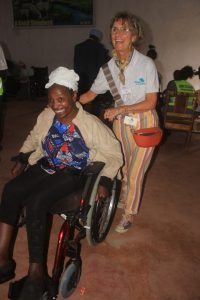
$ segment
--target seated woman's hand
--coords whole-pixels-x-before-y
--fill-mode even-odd
[[[104,118],[110,120],[108,121],[113,121],[114,118],[119,114],[119,110],[116,108],[109,108],[111,109],[106,109],[104,114]]]
[[[12,169],[11,168],[11,173],[13,177],[15,177],[21,173],[24,167],[24,164],[18,161],[16,161]]]
[[[102,199],[104,199],[108,197],[109,196],[109,192],[107,188],[101,185],[98,186],[97,195],[98,196],[97,200]]]

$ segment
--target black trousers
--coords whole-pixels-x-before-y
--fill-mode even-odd
[[[29,167],[26,171],[10,181],[5,186],[2,195],[0,207],[0,222],[15,226],[17,224],[22,207],[26,207],[26,219],[27,233],[29,252],[30,262],[43,263],[44,257],[44,253],[46,232],[47,216],[50,209],[58,200],[83,186],[85,180],[80,175],[62,170],[50,175],[43,170],[39,165],[35,165]]]

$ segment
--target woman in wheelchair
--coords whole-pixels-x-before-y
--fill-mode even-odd
[[[104,198],[108,196],[112,182],[123,162],[120,145],[109,128],[104,125],[99,119],[83,110],[81,105],[76,102],[77,89],[79,77],[75,72],[64,67],[59,67],[51,73],[47,84],[49,104],[38,117],[36,124],[28,136],[15,159],[15,165],[11,172],[14,178],[5,185],[2,195],[0,207],[0,283],[6,282],[15,276],[16,263],[10,254],[12,238],[19,219],[21,210],[24,206],[26,210],[26,222],[29,256],[29,266],[28,275],[19,297],[20,300],[31,300],[40,299],[46,288],[45,247],[47,215],[51,207],[61,198],[80,188],[84,185],[84,177],[80,175],[89,163],[93,161],[103,161],[105,165],[102,171],[97,192],[98,198]],[[21,172],[27,162],[27,167]]]

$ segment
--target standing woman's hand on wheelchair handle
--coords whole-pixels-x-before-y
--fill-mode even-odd
[[[106,109],[104,113],[104,118],[109,120],[110,121],[114,121],[112,120],[120,114],[120,112],[119,108],[108,108],[110,109]]]
[[[11,168],[11,173],[13,177],[15,177],[21,173],[24,167],[24,164],[18,161],[16,161],[12,169]]]
[[[97,196],[98,196],[96,200],[99,200],[107,198],[109,196],[109,192],[107,188],[105,186],[99,185],[97,191]]]

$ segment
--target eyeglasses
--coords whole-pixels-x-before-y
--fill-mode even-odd
[[[131,31],[129,28],[123,27],[120,28],[116,27],[112,27],[111,29],[111,33],[119,33],[126,34]]]

